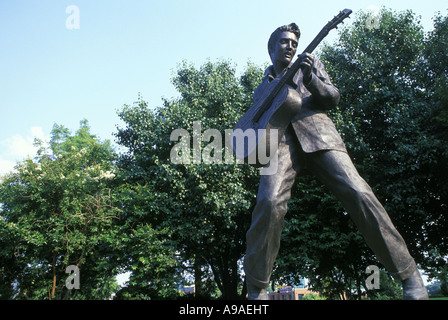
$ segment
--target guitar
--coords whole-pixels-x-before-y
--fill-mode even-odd
[[[301,72],[301,60],[297,59],[281,78],[271,81],[267,89],[262,96],[239,120],[233,129],[230,141],[230,146],[237,158],[256,167],[264,166],[269,162],[269,158],[273,156],[286,128],[293,116],[297,114],[301,108],[302,100],[300,94],[288,84],[299,71]],[[342,11],[329,22],[325,26],[306,48],[303,53],[312,53],[322,40],[345,19],[353,12],[349,8]],[[269,156],[265,153],[269,150]]]

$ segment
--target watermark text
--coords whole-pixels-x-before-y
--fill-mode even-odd
[[[80,29],[80,11],[78,6],[74,5],[70,5],[66,7],[66,14],[70,15],[66,18],[65,25],[68,30],[79,29]]]
[[[170,159],[172,163],[177,164],[243,164],[246,157],[246,163],[262,167],[260,173],[262,175],[271,175],[277,173],[278,161],[278,130],[274,129],[270,129],[268,139],[266,129],[260,129],[256,131],[252,129],[243,130],[239,129],[234,130],[230,129],[226,129],[224,135],[224,140],[219,130],[210,128],[202,132],[202,125],[200,121],[193,121],[192,135],[185,129],[177,129],[173,130],[170,136],[170,141],[176,141],[170,152]],[[203,147],[204,142],[207,144]]]
[[[365,282],[366,286],[366,289],[370,290],[374,289],[376,290],[380,289],[380,273],[379,268],[375,265],[371,265],[366,268],[366,269],[365,273],[369,275],[367,278]]]
[[[72,289],[80,289],[80,274],[78,266],[74,265],[70,265],[66,267],[65,273],[69,274],[69,275],[66,280],[65,284],[67,289],[71,290]]]

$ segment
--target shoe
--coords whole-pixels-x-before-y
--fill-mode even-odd
[[[249,300],[269,300],[269,297],[267,293],[266,289],[260,288],[248,283],[247,285],[248,299]]]
[[[423,283],[423,281],[420,275],[417,271],[414,275],[407,279],[402,282],[403,288],[403,299],[406,300],[428,300],[429,298],[427,290]]]

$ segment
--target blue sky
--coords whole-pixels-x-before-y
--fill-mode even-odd
[[[229,59],[242,69],[249,60],[261,66],[268,61],[266,43],[271,32],[278,26],[292,22],[298,23],[303,34],[298,48],[304,48],[328,21],[342,9],[349,8],[355,12],[383,6],[399,11],[410,9],[420,16],[423,25],[427,31],[432,29],[432,18],[438,10],[444,15],[448,14],[446,2],[440,0],[414,1],[328,1],[324,0],[312,2],[308,5],[302,1],[208,0],[166,0],[160,1],[110,0],[106,1],[96,0],[0,0],[0,174],[10,171],[15,163],[34,153],[32,142],[34,137],[48,138],[54,122],[63,125],[74,131],[79,127],[79,122],[84,118],[89,120],[92,131],[102,139],[113,139],[112,133],[116,131],[116,125],[121,125],[116,111],[126,104],[132,104],[140,93],[151,107],[161,106],[161,97],[169,99],[178,95],[170,81],[178,65],[184,60],[199,66],[208,60],[215,61],[220,58]],[[71,15],[65,11],[72,4],[79,9],[79,29],[68,29],[65,22]],[[328,40],[334,39],[338,32],[333,31]],[[277,8],[281,2],[283,9]]]

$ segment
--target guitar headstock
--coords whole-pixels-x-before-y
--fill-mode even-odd
[[[329,22],[327,23],[321,31],[316,37],[308,46],[304,51],[305,52],[312,53],[313,51],[317,46],[329,32],[333,29],[337,28],[337,26],[352,13],[352,10],[348,9],[344,9],[336,16]]]
[[[352,10],[348,9],[344,9],[329,22],[328,23],[325,27],[326,28],[328,32],[333,29],[337,28],[337,26],[341,23],[343,23],[343,20],[349,17],[349,16],[352,12]]]

